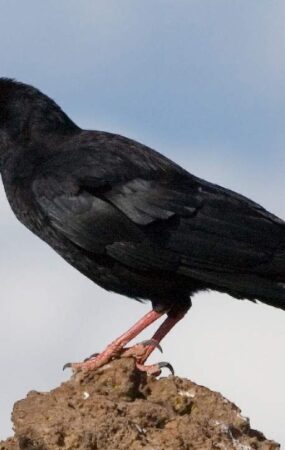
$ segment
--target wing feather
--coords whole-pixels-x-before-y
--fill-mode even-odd
[[[174,273],[179,273],[199,279],[212,280],[219,286],[225,284],[226,275],[255,274],[263,275],[276,271],[275,256],[280,249],[285,249],[285,223],[268,212],[259,205],[240,195],[187,174],[166,160],[143,152],[124,153],[118,148],[119,156],[114,152],[109,154],[107,150],[93,158],[91,152],[74,153],[66,162],[65,172],[60,169],[59,173],[69,175],[63,179],[57,178],[55,167],[50,167],[48,172],[54,176],[41,176],[34,182],[33,189],[37,202],[57,230],[73,242],[88,251],[104,252],[117,261],[136,270],[168,271]],[[80,157],[85,163],[80,164]]]

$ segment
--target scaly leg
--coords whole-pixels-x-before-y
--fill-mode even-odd
[[[144,365],[145,362],[150,355],[161,341],[169,332],[185,315],[189,308],[185,309],[176,314],[166,318],[155,333],[151,339],[154,343],[139,348],[140,344],[137,344],[138,350],[141,348],[141,355],[138,355],[137,360],[137,366],[140,371],[145,371],[149,374],[155,375],[159,375],[162,367],[168,367],[174,375],[174,371],[172,367],[169,363],[160,363],[152,365]],[[123,353],[123,357],[133,356],[136,345]]]
[[[118,338],[108,345],[104,351],[94,358],[89,359],[84,362],[80,363],[69,363],[65,364],[64,369],[68,367],[75,369],[80,369],[85,371],[94,370],[106,364],[116,357],[120,357],[121,354],[131,350],[133,347],[129,349],[124,349],[125,345],[134,338],[142,331],[150,325],[161,317],[165,313],[152,310],[145,315],[132,327]],[[139,343],[137,346],[134,346],[134,352],[129,354],[129,356],[134,356],[137,358],[141,356],[137,354],[136,349],[137,349],[139,354],[143,352],[139,349],[140,344],[144,348],[149,348]],[[153,344],[152,352],[155,347]]]

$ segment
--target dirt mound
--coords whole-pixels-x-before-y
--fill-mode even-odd
[[[137,371],[133,359],[122,359],[113,362],[94,373],[86,375],[78,374],[57,388],[47,393],[30,392],[25,399],[17,402],[14,406],[12,417],[15,431],[15,437],[0,443],[0,450],[142,450],[184,450],[201,449],[248,450],[253,449],[272,450],[281,448],[275,442],[266,440],[262,433],[251,429],[247,418],[243,417],[239,408],[219,394],[196,384],[189,380],[171,376],[157,380]]]

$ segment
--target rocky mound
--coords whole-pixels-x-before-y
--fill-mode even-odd
[[[251,429],[248,419],[242,416],[240,409],[219,394],[196,384],[189,380],[171,376],[157,380],[137,371],[133,359],[123,359],[114,361],[92,374],[78,374],[57,388],[47,393],[31,391],[25,399],[17,402],[14,406],[12,416],[15,432],[15,437],[0,443],[0,450],[142,450],[193,450],[221,449],[228,450],[248,450],[253,449],[272,450],[281,448],[278,444],[265,438],[262,433]]]

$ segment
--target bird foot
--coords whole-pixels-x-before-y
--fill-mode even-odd
[[[161,362],[151,365],[146,365],[137,363],[136,365],[137,369],[143,372],[145,372],[148,374],[146,375],[159,376],[161,373],[161,369],[165,367],[169,369],[172,375],[174,376],[174,371],[173,367],[170,363],[166,362]]]
[[[145,340],[133,346],[122,349],[121,357],[133,357],[138,361],[141,363],[144,363],[148,357],[151,352],[156,348],[162,353],[163,352],[162,348],[159,343],[155,340],[153,339],[148,339],[150,340]]]
[[[105,349],[102,353],[95,353],[93,354],[82,362],[78,363],[66,363],[62,369],[71,368],[75,371],[81,370],[86,372],[89,371],[96,370],[113,360],[122,357],[132,357],[136,359],[138,369],[149,374],[155,374],[159,375],[161,371],[161,367],[165,367],[165,363],[160,363],[156,365],[146,366],[143,364],[151,352],[157,347],[162,353],[162,348],[158,342],[152,339],[141,342],[131,347],[123,348],[112,344]]]

